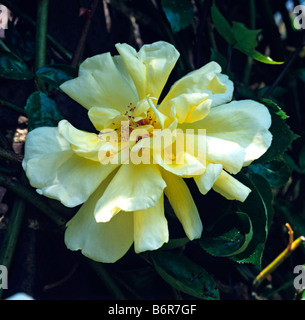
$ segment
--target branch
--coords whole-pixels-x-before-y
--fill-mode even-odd
[[[260,272],[258,276],[254,279],[253,284],[254,287],[258,287],[269,274],[270,274],[285,260],[299,247],[301,243],[305,241],[305,237],[301,236],[294,241],[293,240],[293,231],[288,223],[286,223],[286,226],[288,230],[289,238],[289,242],[285,250],[279,255],[264,269]]]

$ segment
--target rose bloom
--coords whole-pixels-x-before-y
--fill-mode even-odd
[[[266,106],[252,100],[232,101],[233,84],[226,75],[221,74],[221,67],[215,62],[211,62],[199,69],[191,72],[175,82],[163,100],[159,101],[161,93],[179,57],[179,53],[171,44],[162,41],[143,46],[138,52],[128,44],[116,44],[119,55],[112,57],[109,52],[86,59],[80,66],[78,77],[62,84],[60,88],[69,96],[88,110],[88,115],[98,133],[91,133],[79,130],[65,120],[60,121],[57,127],[41,127],[33,130],[27,135],[23,167],[32,186],[36,188],[38,193],[58,200],[69,208],[83,204],[77,213],[67,224],[65,243],[70,250],[81,250],[84,255],[94,260],[109,263],[114,262],[121,258],[133,244],[136,253],[158,249],[169,240],[168,224],[164,212],[164,194],[168,199],[189,240],[201,238],[203,227],[198,211],[184,178],[194,178],[200,192],[205,195],[212,188],[227,199],[244,201],[251,190],[232,176],[266,152],[271,144],[272,136],[268,130],[271,124],[271,117]],[[178,137],[152,150],[149,163],[133,163],[128,157],[141,154],[157,138],[156,129],[180,130],[180,136],[186,140],[192,128],[193,150],[186,143],[183,149],[177,147]],[[128,121],[129,138],[140,129],[148,134],[126,140],[121,123]],[[204,158],[200,156],[199,129],[205,129]],[[116,133],[117,147],[106,137],[109,130]],[[130,153],[126,159],[126,149]],[[171,152],[165,152],[170,147]]]

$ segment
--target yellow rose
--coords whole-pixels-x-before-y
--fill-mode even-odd
[[[271,124],[271,117],[265,105],[250,100],[232,101],[233,84],[226,75],[221,74],[221,68],[217,63],[212,62],[188,74],[175,83],[163,100],[158,99],[180,54],[171,44],[161,41],[142,47],[138,52],[127,44],[116,44],[119,55],[113,57],[107,53],[88,58],[80,66],[78,77],[61,85],[61,89],[73,99],[88,109],[88,116],[100,134],[84,132],[75,128],[66,120],[62,120],[57,127],[41,127],[30,132],[27,136],[23,166],[32,186],[37,188],[37,192],[51,198],[57,199],[67,206],[72,207],[83,204],[74,217],[68,222],[65,237],[66,246],[72,250],[81,250],[83,254],[94,260],[104,262],[114,262],[121,258],[133,244],[137,253],[160,248],[169,238],[168,224],[164,214],[164,193],[168,199],[186,234],[190,240],[201,238],[202,226],[199,214],[190,192],[183,178],[194,178],[201,193],[205,194],[212,188],[228,199],[245,200],[251,190],[230,175],[236,173],[266,152],[271,144],[272,136],[268,130]],[[180,136],[158,148],[151,148],[161,130],[180,131]],[[201,136],[198,132],[204,129],[206,133],[204,147],[204,160],[200,155],[201,143],[196,143],[192,153],[188,145],[178,148],[178,141],[192,137],[194,142],[200,142]],[[152,149],[148,157],[149,163],[134,163],[127,158],[144,152],[145,148]],[[105,139],[109,131],[115,134],[116,140]],[[127,129],[130,140],[123,139]],[[128,127],[124,130],[122,124],[128,122]],[[136,134],[142,130],[146,134]],[[171,151],[165,152],[169,146]]]

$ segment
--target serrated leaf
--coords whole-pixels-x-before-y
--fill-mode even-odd
[[[70,66],[61,64],[53,64],[42,67],[36,72],[37,77],[38,77],[46,82],[51,85],[59,89],[59,86],[63,83],[76,77],[78,73],[76,69]]]
[[[171,28],[174,33],[178,32],[192,24],[194,17],[194,9],[191,1],[187,0],[162,0],[161,3],[164,12],[170,24]]]
[[[183,255],[177,254],[170,252],[160,251],[158,252],[153,252],[151,255],[156,271],[166,282],[174,288],[180,291],[195,297],[207,300],[219,300],[219,292],[215,282],[208,272],[198,265],[193,262]]]
[[[30,71],[25,63],[18,57],[17,56],[10,52],[4,51],[0,51],[0,77],[7,78],[5,79],[22,80],[28,80],[32,78],[34,76]]]
[[[28,99],[25,108],[24,108],[28,118],[28,130],[30,131],[36,128],[44,126],[48,126],[52,127],[57,126],[58,122],[63,119],[63,118],[59,111],[55,102],[45,94],[42,92],[37,91],[33,93]]]
[[[221,13],[214,2],[211,9],[211,15],[213,23],[216,29],[221,36],[234,48],[240,51],[258,61],[263,63],[270,64],[281,64],[284,62],[278,62],[273,60],[269,57],[265,56],[254,49],[258,46],[257,36],[262,30],[253,30],[249,29],[243,24],[239,22],[232,22],[233,26],[229,23]]]
[[[291,170],[290,169],[286,163],[283,158],[279,158],[275,159],[270,161],[270,162],[263,164],[252,164],[248,166],[248,170],[252,173],[260,175],[264,177],[269,183],[272,188],[278,188],[283,186],[288,180],[291,174]]]
[[[261,176],[254,174],[247,176],[241,173],[237,175],[238,180],[247,186],[252,190],[245,202],[238,205],[240,211],[246,213],[249,217],[251,221],[253,229],[253,236],[247,248],[241,253],[231,258],[241,263],[252,263],[261,268],[261,261],[264,248],[268,233],[273,217],[272,199],[273,199],[271,188],[267,181]]]
[[[284,153],[291,144],[298,136],[294,134],[286,122],[283,118],[283,114],[281,108],[275,103],[271,100],[267,99],[260,99],[259,102],[263,103],[268,109],[271,115],[272,121],[271,126],[269,130],[273,136],[271,145],[267,151],[258,159],[253,162],[255,164],[268,162],[284,154]]]

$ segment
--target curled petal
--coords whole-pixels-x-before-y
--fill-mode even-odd
[[[184,94],[192,94],[197,93],[208,94],[208,98],[212,100],[212,106],[215,106],[221,103],[226,103],[232,99],[233,91],[233,84],[228,78],[228,77],[221,74],[221,67],[215,62],[210,62],[201,68],[197,70],[191,72],[186,75],[176,82],[173,85],[163,101],[163,103],[178,97]]]
[[[242,202],[244,202],[248,196],[251,191],[248,187],[244,185],[236,179],[224,171],[222,171],[219,177],[216,181],[213,186],[214,191],[218,192],[219,193],[227,199],[230,200],[238,200]]]

